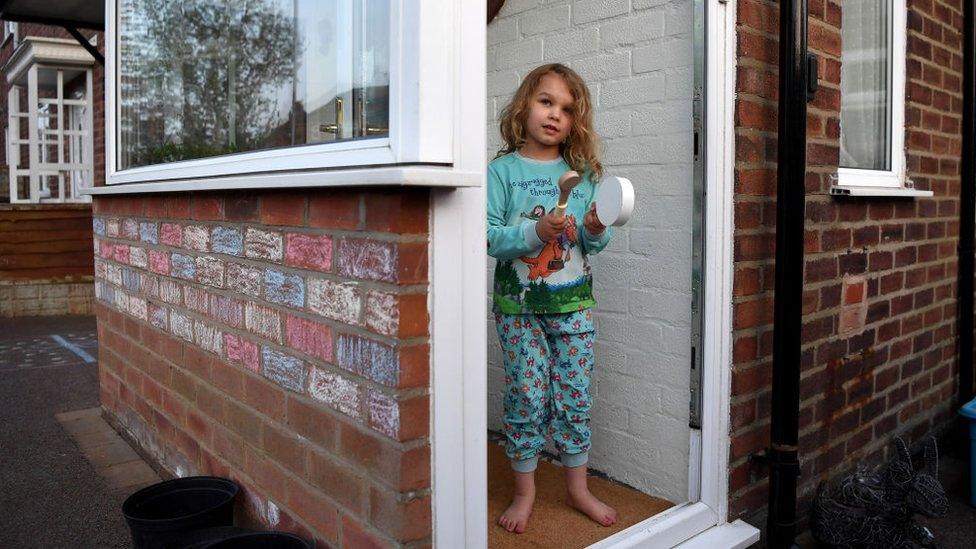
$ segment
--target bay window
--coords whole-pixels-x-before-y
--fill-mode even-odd
[[[457,134],[467,111],[475,110],[459,99],[458,54],[462,42],[453,30],[461,9],[457,4],[426,0],[118,0],[108,3],[107,86],[107,183],[182,183],[185,188],[233,186],[225,180],[232,177],[243,186],[285,186],[280,176],[290,174],[288,185],[316,184],[336,175],[334,170],[400,168],[396,175],[410,185],[419,168],[431,184],[449,185],[438,172],[453,171],[450,186],[477,183],[479,176],[450,169],[457,165]],[[322,176],[309,183],[313,171]],[[371,182],[388,181],[381,176]]]

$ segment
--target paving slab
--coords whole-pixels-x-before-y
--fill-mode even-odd
[[[118,464],[114,464],[99,470],[99,472],[106,480],[112,488],[123,489],[159,482],[160,479],[154,470],[140,459],[138,460]]]
[[[98,474],[103,477],[111,488],[131,492],[130,488],[155,483],[161,480],[159,476],[111,426],[102,418],[100,406],[56,415],[57,419],[78,445],[86,459],[95,467]]]
[[[96,447],[89,451],[85,452],[86,458],[99,470],[106,467],[139,460],[141,462],[141,457],[127,444],[112,444]]]

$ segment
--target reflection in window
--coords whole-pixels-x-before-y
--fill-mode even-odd
[[[387,136],[389,131],[389,0],[119,0],[118,97],[119,104],[118,169],[240,152],[307,144]]]
[[[891,126],[891,26],[890,2],[871,0],[847,0],[844,5],[842,27],[841,102],[840,163],[841,167],[875,170],[890,170]]]

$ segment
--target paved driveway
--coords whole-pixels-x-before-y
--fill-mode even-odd
[[[98,406],[97,350],[94,319],[90,317],[58,317],[48,318],[0,320],[0,548],[62,547],[125,547],[129,545],[128,532],[119,508],[127,493],[112,490],[85,458],[77,445],[55,418],[55,414]]]

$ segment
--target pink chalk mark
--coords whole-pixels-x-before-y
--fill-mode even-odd
[[[114,258],[117,262],[127,264],[129,263],[129,246],[125,245],[117,245],[114,249]]]
[[[122,233],[125,239],[134,240],[139,240],[138,228],[138,224],[135,220],[131,219],[124,219],[122,227]]]
[[[163,223],[160,228],[160,235],[159,239],[161,244],[177,247],[180,247],[182,242],[182,228],[180,225],[172,223]]]
[[[323,324],[290,315],[286,319],[286,336],[288,345],[298,350],[327,362],[331,362],[333,358],[331,329]]]
[[[242,338],[236,334],[224,333],[224,345],[225,355],[228,360],[233,363],[242,365],[249,370],[256,372],[260,369],[258,346],[254,343]]]
[[[110,259],[114,257],[114,245],[109,242],[101,242],[99,251],[102,258]]]
[[[285,255],[287,265],[314,269],[330,273],[332,266],[332,259],[333,243],[332,238],[326,235],[318,236],[291,233],[287,235]]]
[[[149,250],[149,263],[151,271],[161,274],[168,275],[170,268],[169,255],[168,253],[155,250]]]

